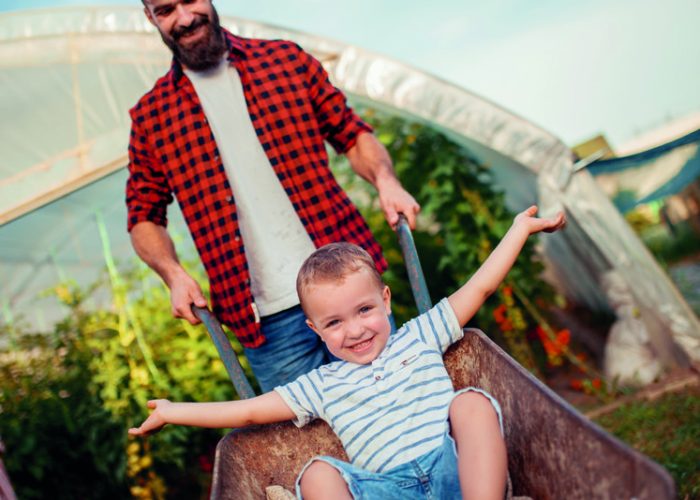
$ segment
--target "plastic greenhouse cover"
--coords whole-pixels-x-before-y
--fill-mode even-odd
[[[112,180],[124,175],[129,122],[127,111],[169,66],[170,56],[138,6],[122,8],[99,7],[43,10],[0,15],[0,67],[3,89],[0,101],[4,113],[0,128],[0,147],[5,154],[0,167],[0,225],[1,296],[6,314],[37,307],[25,293],[35,281],[55,281],[60,275],[41,263],[51,262],[55,269],[80,266],[74,256],[84,256],[93,263],[85,273],[96,277],[100,251],[96,234],[86,221],[95,210],[91,203],[101,205],[110,240],[126,240],[124,219],[119,214],[123,200],[123,183]],[[222,23],[233,32],[248,37],[292,39],[322,60],[333,82],[358,102],[364,102],[432,125],[468,148],[472,155],[489,166],[513,211],[538,202],[544,215],[565,208],[571,222],[568,230],[543,239],[550,272],[560,290],[573,300],[596,309],[608,307],[599,281],[605,272],[615,268],[638,295],[639,305],[653,315],[656,323],[674,325],[672,331],[658,332],[658,343],[669,333],[696,359],[700,359],[700,326],[694,314],[588,172],[574,173],[571,152],[559,139],[534,124],[470,92],[407,65],[361,49],[303,33],[234,18],[222,18]],[[75,201],[90,183],[103,178],[107,189],[94,199]],[[64,244],[80,246],[71,251],[50,253],[65,234],[93,234]],[[6,274],[10,266],[27,268],[24,274]],[[116,245],[113,252],[131,256],[130,249]],[[30,226],[24,233],[12,220]],[[67,210],[74,202],[81,210]],[[100,180],[91,186],[104,186]]]

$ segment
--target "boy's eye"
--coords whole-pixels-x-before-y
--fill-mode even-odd
[[[335,326],[339,324],[339,320],[332,320],[328,322],[327,321],[325,328],[330,328]]]
[[[366,305],[367,306],[362,306],[360,309],[360,313],[366,313],[372,310],[372,306]]]

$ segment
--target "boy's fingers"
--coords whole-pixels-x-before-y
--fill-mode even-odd
[[[563,212],[560,212],[557,217],[557,227],[559,228],[563,228],[566,224],[566,220],[565,216]]]

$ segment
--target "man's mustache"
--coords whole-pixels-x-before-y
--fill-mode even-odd
[[[193,21],[189,26],[177,28],[173,30],[172,34],[173,40],[177,41],[183,36],[187,35],[195,30],[201,26],[211,24],[207,16],[201,15],[197,15]]]

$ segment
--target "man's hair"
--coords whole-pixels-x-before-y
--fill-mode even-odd
[[[326,282],[340,282],[348,275],[359,271],[364,268],[369,271],[371,277],[379,289],[383,288],[384,284],[372,258],[365,250],[357,245],[345,242],[339,242],[326,245],[318,249],[307,258],[302,265],[297,277],[296,286],[302,309],[304,308],[304,293],[311,285]]]

